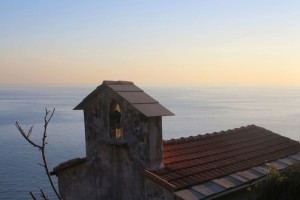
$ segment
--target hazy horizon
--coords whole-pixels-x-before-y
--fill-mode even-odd
[[[242,88],[249,89],[299,89],[300,85],[249,85],[227,84],[188,84],[190,83],[185,84],[181,84],[177,83],[178,84],[166,83],[167,84],[158,83],[152,82],[154,83],[148,83],[132,82],[139,87],[144,88],[168,88],[172,89],[197,88],[220,88],[218,89],[225,88],[223,89],[229,88],[227,89],[237,88],[244,89]],[[47,88],[47,87],[60,89],[58,88],[67,88],[69,87],[74,89],[75,88],[89,88],[93,89],[101,85],[104,80],[100,80],[99,82],[91,83],[7,83],[1,84],[0,82],[0,87],[3,88],[15,88],[19,87],[20,89],[25,88],[27,89],[32,88]],[[122,80],[125,81],[133,81],[131,80]],[[112,80],[115,81],[119,81],[117,80]]]

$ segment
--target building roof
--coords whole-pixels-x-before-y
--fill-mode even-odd
[[[248,126],[222,132],[164,141],[163,149],[164,167],[161,169],[153,171],[145,171],[145,176],[168,189],[175,191],[175,194],[185,199],[202,199],[244,186],[255,180],[264,176],[268,171],[268,166],[272,164],[280,168],[284,168],[300,162],[300,146],[299,142],[287,138],[260,127],[253,125]]]
[[[82,164],[86,162],[86,158],[75,158],[70,160],[69,160],[59,164],[58,166],[54,167],[51,173],[49,174],[52,175],[58,175],[58,172],[65,170],[72,167],[76,166],[80,164]]]
[[[191,200],[212,199],[248,186],[256,180],[264,178],[272,165],[280,169],[286,168],[300,163],[300,143],[258,126],[250,125],[249,126],[208,134],[163,141],[163,157],[164,167],[158,170],[151,171],[145,170],[144,173],[146,177],[167,189],[173,191],[175,195],[187,200]],[[78,158],[62,163],[54,168],[50,175],[58,175],[59,172],[69,168],[86,162],[85,158]]]
[[[147,117],[162,116],[170,116],[174,115],[173,113],[163,106],[157,101],[147,94],[141,89],[139,87],[135,86],[133,82],[125,81],[103,81],[103,83],[99,86],[85,98],[84,98],[82,102],[77,105],[74,109],[75,110],[83,110],[85,105],[92,99],[96,97],[103,89],[107,87],[109,88],[131,104],[138,110],[142,113]]]

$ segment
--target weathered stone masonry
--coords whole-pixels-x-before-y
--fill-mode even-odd
[[[58,176],[59,188],[62,197],[66,200],[70,199],[74,200],[79,199],[145,199],[147,190],[145,190],[145,179],[143,173],[144,169],[154,170],[162,167],[162,115],[174,115],[163,107],[156,101],[130,82],[111,82],[105,81],[100,86],[78,105],[75,109],[82,109],[84,113],[86,148],[86,159],[79,164],[69,167],[54,170]],[[120,130],[121,136],[116,137],[111,129],[111,123],[112,104],[117,104],[120,109]],[[140,111],[136,107],[141,107]]]

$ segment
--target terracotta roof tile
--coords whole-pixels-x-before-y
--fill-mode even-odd
[[[279,135],[263,128],[253,125],[248,126],[226,131],[216,132],[210,134],[200,135],[192,137],[173,139],[165,141],[163,146],[164,168],[150,172],[164,181],[173,185],[175,190],[187,188],[218,178],[246,170],[245,175],[258,177],[262,175],[259,171],[249,170],[253,167],[262,165],[268,162],[277,160],[296,153],[300,151],[300,143]]]

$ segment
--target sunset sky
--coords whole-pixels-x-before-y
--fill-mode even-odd
[[[117,80],[130,80],[140,84],[159,85],[170,85],[175,84],[196,85],[300,86],[300,0],[279,0],[254,0],[248,1],[234,0],[197,0],[193,1],[171,0],[148,1],[136,0],[123,1],[77,0],[1,0],[0,5],[0,84],[6,84],[91,83],[100,84],[104,79]]]

